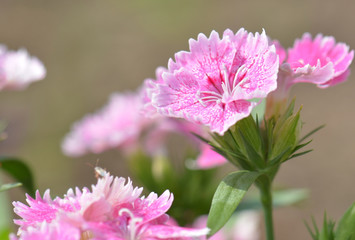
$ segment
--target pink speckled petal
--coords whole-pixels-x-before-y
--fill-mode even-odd
[[[51,199],[50,200],[49,190],[47,190],[42,198],[39,192],[40,191],[36,191],[36,195],[35,199],[26,194],[26,200],[29,206],[26,205],[20,202],[13,202],[14,210],[15,213],[23,219],[20,220],[14,220],[15,224],[19,225],[26,228],[35,224],[42,221],[51,222],[56,216],[58,210],[55,204],[54,205]]]

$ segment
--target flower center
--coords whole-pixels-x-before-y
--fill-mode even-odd
[[[242,83],[248,80],[245,76],[247,72],[247,68],[243,65],[239,67],[232,81],[230,79],[229,72],[226,66],[224,65],[221,71],[221,78],[220,82],[221,82],[222,93],[216,89],[216,91],[198,91],[197,94],[198,101],[205,107],[207,106],[206,103],[210,102],[214,102],[217,104],[227,104],[236,100],[238,100],[237,91]]]
[[[144,219],[137,217],[135,217],[132,212],[129,209],[125,208],[121,208],[118,214],[121,216],[125,213],[129,215],[129,222],[127,226],[128,233],[127,240],[135,240],[139,238],[137,238],[138,232],[138,227],[137,225]]]

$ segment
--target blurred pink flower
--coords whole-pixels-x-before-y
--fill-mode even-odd
[[[275,46],[276,52],[279,57],[279,64],[281,67],[281,65],[286,59],[286,52],[284,48],[282,46],[278,40],[270,40],[270,44]]]
[[[212,240],[260,240],[260,224],[259,215],[256,211],[248,210],[246,211],[241,211],[237,213],[233,214],[231,218],[225,226],[211,237],[207,239]],[[195,220],[195,223],[192,225],[197,228],[205,227],[207,223],[207,216],[202,216]]]
[[[141,99],[139,94],[133,93],[116,93],[111,96],[108,104],[96,113],[86,116],[80,121],[73,124],[71,131],[65,138],[62,144],[63,151],[66,155],[75,157],[83,155],[89,152],[94,153],[100,153],[108,149],[116,148],[122,146],[128,148],[136,143],[139,135],[149,119],[143,117],[140,111],[141,107]]]
[[[157,80],[151,79],[147,79],[139,91],[135,93],[116,94],[112,95],[108,104],[96,113],[87,116],[74,124],[71,131],[65,138],[62,144],[62,148],[64,153],[69,156],[76,157],[81,156],[89,152],[97,154],[109,149],[119,148],[125,152],[127,152],[138,147],[143,147],[143,150],[149,155],[160,154],[165,151],[167,137],[173,134],[177,134],[185,136],[195,149],[201,150],[205,149],[205,143],[200,142],[192,133],[201,135],[205,135],[205,131],[200,126],[184,120],[180,119],[167,118],[158,114],[156,108],[151,105],[151,90],[155,88],[157,83],[162,82],[161,75],[166,69],[159,67],[156,72]],[[212,161],[211,157],[218,157],[217,161],[223,157],[215,153],[211,154],[202,154],[198,158],[204,162]]]
[[[168,71],[161,74],[165,83],[158,83],[156,88],[152,95],[152,104],[157,108],[159,113],[167,116],[184,118],[195,123],[202,124],[210,127],[211,131],[222,134],[239,120],[249,115],[252,109],[257,103],[253,99],[265,98],[269,92],[276,88],[276,81],[279,64],[274,45],[269,46],[268,38],[265,33],[253,35],[241,29],[235,34],[229,30],[225,31],[221,40],[217,32],[213,31],[208,39],[204,34],[199,34],[197,41],[192,39],[189,41],[190,47],[190,52],[181,51],[175,54],[175,61],[169,60]]]
[[[12,51],[8,50],[4,45],[0,45],[0,90],[21,90],[26,88],[31,82],[42,80],[46,74],[46,70],[42,62],[35,57],[31,57],[25,49],[21,49],[17,51]]]
[[[141,89],[142,95],[142,103],[143,105],[141,110],[143,114],[147,117],[156,118],[162,117],[161,115],[157,113],[157,109],[152,105],[152,101],[153,93],[158,89],[157,84],[160,84],[164,82],[162,76],[164,72],[167,72],[167,69],[163,67],[158,67],[156,70],[156,79],[145,79],[143,85]]]
[[[20,227],[18,233],[18,239],[28,240],[29,239],[71,239],[75,240],[86,239],[115,239],[119,240],[152,239],[189,239],[193,237],[200,239],[209,232],[207,228],[185,228],[173,225],[172,226],[169,217],[166,213],[169,209],[173,201],[173,195],[167,190],[160,196],[154,193],[150,193],[147,197],[141,196],[142,188],[133,187],[131,181],[123,178],[115,178],[105,171],[100,169],[101,176],[98,180],[97,184],[92,186],[92,190],[85,188],[81,191],[77,187],[74,192],[71,188],[63,198],[56,197],[53,201],[49,195],[49,190],[44,194],[43,199],[37,191],[35,200],[27,195],[28,206],[20,202],[13,202],[15,213],[23,219],[14,220]],[[11,239],[15,240],[17,237],[12,234]]]
[[[313,41],[310,33],[305,33],[302,38],[295,41],[293,48],[288,50],[288,56],[287,63],[289,64],[282,68],[289,68],[293,74],[292,79],[287,85],[291,85],[298,82],[308,82],[316,84],[319,88],[324,88],[338,84],[346,80],[350,72],[349,67],[353,59],[354,51],[349,52],[349,46],[343,43],[336,43],[334,38],[329,36],[324,37],[320,34],[317,35]]]
[[[201,152],[197,158],[196,161],[196,166],[201,169],[204,169],[216,167],[224,164],[228,162],[223,156],[213,150],[210,145],[204,144],[203,144],[200,150],[201,150]]]

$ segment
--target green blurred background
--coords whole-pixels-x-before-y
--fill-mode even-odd
[[[301,37],[304,32],[310,32],[313,36],[318,33],[335,36],[336,40],[348,43],[351,48],[355,47],[354,21],[355,2],[350,0],[326,1],[309,1],[305,0],[291,1],[228,1],[184,0],[128,1],[110,0],[104,1],[82,0],[68,1],[0,0],[0,43],[6,44],[10,49],[27,48],[31,55],[35,55],[44,62],[48,73],[45,80],[31,85],[27,90],[19,92],[0,92],[1,119],[9,123],[7,130],[9,138],[0,145],[1,155],[16,155],[26,160],[33,169],[39,190],[51,189],[52,196],[63,195],[69,187],[88,186],[95,182],[93,166],[99,158],[99,165],[118,175],[125,176],[129,174],[121,156],[115,150],[99,155],[90,155],[77,159],[65,158],[60,149],[61,142],[73,122],[103,106],[112,92],[136,89],[146,77],[155,77],[155,67],[166,66],[168,60],[176,51],[188,49],[188,38],[196,38],[201,31],[207,35],[214,29],[221,33],[227,28],[236,31],[242,27],[251,32],[261,32],[263,27],[269,36],[279,40],[284,47],[291,47],[295,38]],[[297,96],[297,105],[303,104],[302,116],[305,123],[304,132],[325,123],[326,127],[314,136],[311,146],[315,151],[301,158],[295,159],[284,165],[276,180],[276,185],[310,189],[310,199],[300,206],[276,210],[276,238],[292,240],[309,239],[303,220],[310,221],[312,214],[319,223],[325,209],[334,220],[340,217],[355,199],[354,183],[355,179],[355,129],[353,121],[355,114],[354,104],[355,75],[351,75],[348,82],[330,89],[322,90],[307,84],[296,86],[291,93]],[[20,189],[11,190],[12,200],[24,200],[24,194]]]

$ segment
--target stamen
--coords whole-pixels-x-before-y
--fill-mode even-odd
[[[89,240],[93,238],[94,237],[93,233],[89,230],[82,232],[80,240]]]
[[[216,101],[217,103],[219,99],[222,98],[222,95],[216,92],[210,91],[198,91],[196,95],[197,95],[198,100],[204,107],[208,106],[204,103],[209,102],[211,102]],[[208,96],[201,97],[202,94]],[[206,100],[207,99],[209,100]]]
[[[220,102],[227,103],[236,100],[234,95],[236,94],[238,87],[239,86],[247,81],[248,81],[248,77],[244,78],[245,75],[247,71],[247,69],[244,64],[238,68],[233,80],[233,81],[232,85],[229,78],[229,72],[226,66],[227,65],[223,65],[223,69],[221,70],[220,75],[221,80],[220,81],[223,92],[222,94],[218,92],[212,91],[206,90],[208,91],[198,91],[197,94],[198,101],[205,107],[207,106],[206,103],[211,102],[216,102],[217,104],[222,103]],[[237,81],[241,79],[241,81]]]
[[[246,69],[245,65],[243,65],[239,67],[234,77],[233,84],[233,89],[237,86],[238,86],[239,83],[237,83],[238,78],[242,71],[244,72],[245,68]]]
[[[136,217],[134,216],[132,212],[128,209],[127,208],[123,208],[118,212],[119,216],[121,216],[125,213],[127,213],[128,214],[130,218],[129,225],[130,236],[130,240],[135,240],[136,238],[137,228],[137,223],[140,223],[143,219],[144,218]]]

